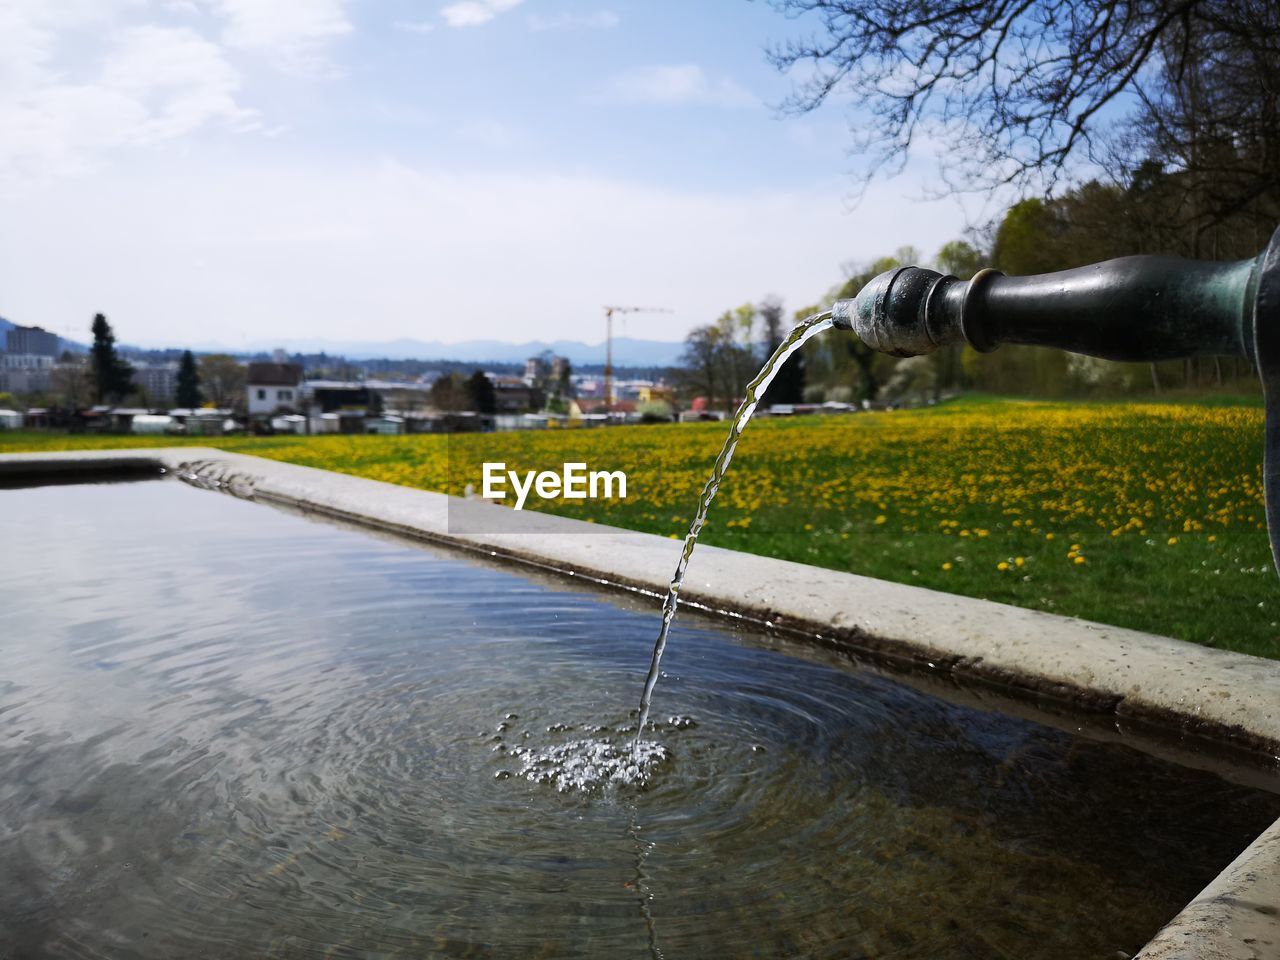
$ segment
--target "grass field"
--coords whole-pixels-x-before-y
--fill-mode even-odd
[[[715,507],[703,540],[721,546],[1146,630],[1268,657],[1280,657],[1280,597],[1266,535],[1262,485],[1263,412],[1256,404],[1097,404],[964,400],[921,411],[766,420],[750,425]],[[469,436],[226,438],[212,443],[223,448],[417,487],[461,493],[466,482],[480,489],[481,461],[505,461],[511,469],[558,469],[566,459],[628,474],[626,501],[530,501],[529,507],[674,537],[683,535],[727,426],[715,423]],[[0,452],[173,444],[166,438],[94,437],[0,432]]]

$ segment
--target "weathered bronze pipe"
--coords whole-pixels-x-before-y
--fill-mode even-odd
[[[1010,278],[994,270],[982,270],[967,282],[919,267],[903,267],[874,277],[855,297],[833,304],[834,326],[852,331],[871,347],[896,356],[922,355],[948,344],[965,344],[984,353],[1006,343],[1044,346],[1119,361],[1151,362],[1192,356],[1235,355],[1248,357],[1260,373],[1266,401],[1265,489],[1268,523],[1274,560],[1280,570],[1280,228],[1264,251],[1254,258],[1235,262],[1206,262],[1155,256],[1133,256],[1045,275]]]

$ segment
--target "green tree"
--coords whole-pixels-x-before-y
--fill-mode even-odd
[[[176,379],[175,396],[175,401],[178,407],[193,409],[198,408],[202,402],[199,374],[194,356],[190,350],[184,350],[180,361]]]
[[[984,266],[984,255],[970,244],[962,240],[953,240],[943,245],[935,258],[937,268],[941,271],[967,281]]]
[[[803,401],[805,381],[805,351],[803,347],[789,359],[777,373],[761,401],[766,405],[799,403]],[[789,331],[784,329],[783,319],[784,313],[782,299],[770,296],[764,299],[757,307],[758,314],[764,327],[764,352],[766,357],[773,356]]]
[[[492,414],[496,412],[497,404],[495,386],[488,376],[481,370],[475,370],[466,382],[466,392],[470,401],[471,408],[481,414]]]
[[[95,398],[99,403],[111,402],[117,403],[132,390],[133,368],[120,357],[116,348],[114,333],[105,315],[99,313],[94,316],[92,327],[93,343],[90,354]]]
[[[441,412],[456,412],[468,409],[471,405],[471,399],[466,382],[458,372],[450,372],[439,377],[432,383],[431,394],[432,405]]]

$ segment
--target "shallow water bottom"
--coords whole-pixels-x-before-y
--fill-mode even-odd
[[[644,786],[605,784],[583,791],[553,774],[582,759],[584,739],[618,749],[629,743],[658,606],[312,521],[169,481],[0,491],[0,533],[10,559],[0,599],[0,957],[731,957],[1108,958],[1133,953],[1280,812],[1279,797],[1020,719],[945,702],[892,680],[773,649],[769,639],[694,615],[677,621],[655,702],[654,752]]]

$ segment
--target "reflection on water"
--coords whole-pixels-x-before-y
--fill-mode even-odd
[[[371,537],[171,483],[0,491],[0,529],[7,561],[0,599],[0,956],[223,957],[679,957],[684,956],[1111,957],[1133,951],[1280,811],[1280,799],[1159,763],[1124,747],[1074,739],[1054,729],[948,704],[887,680],[776,653],[698,617],[682,623],[668,654],[653,766],[643,788],[567,790],[522,774],[526,758],[586,756],[568,744],[590,740],[626,752],[655,611],[593,593],[549,589],[516,573]]]

